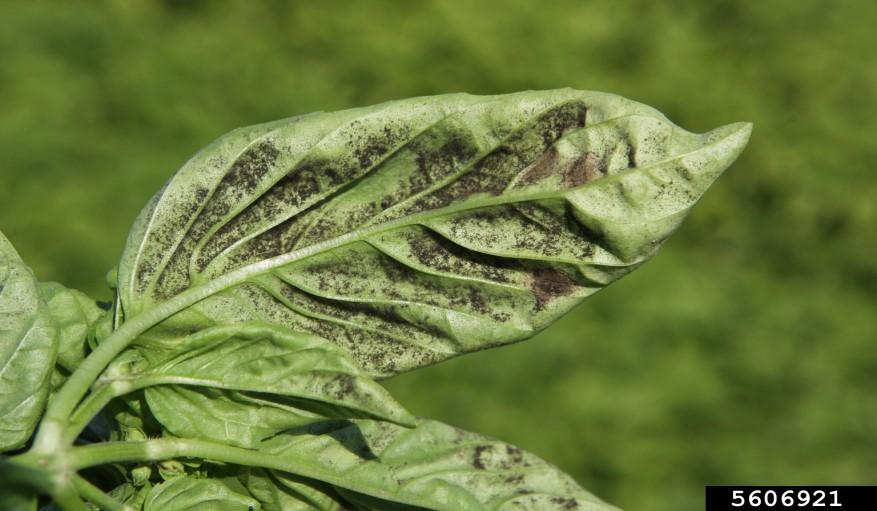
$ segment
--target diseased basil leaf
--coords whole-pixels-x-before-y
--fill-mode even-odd
[[[47,398],[58,345],[58,333],[39,291],[38,284],[31,271],[21,260],[7,239],[0,232],[0,453],[23,446],[31,435],[43,411]]]
[[[422,420],[416,428],[404,428],[385,422],[357,420],[347,424],[327,424],[324,430],[313,429],[310,433],[282,434],[264,442],[260,451],[278,458],[294,460],[295,465],[309,467],[313,473],[332,474],[332,484],[350,491],[340,490],[342,497],[370,509],[395,509],[391,506],[381,507],[375,499],[440,511],[497,511],[501,510],[556,511],[573,509],[603,511],[614,509],[579,487],[572,479],[541,459],[510,445],[432,421]],[[357,497],[357,492],[371,497]]]
[[[282,430],[314,422],[323,416],[276,403],[269,408],[267,398],[261,400],[228,393],[206,393],[176,386],[199,387],[281,396],[328,404],[341,417],[375,417],[403,424],[413,424],[414,418],[390,396],[386,390],[362,371],[339,346],[313,335],[291,331],[282,327],[255,323],[243,323],[235,325],[210,328],[177,340],[172,344],[157,344],[144,340],[118,358],[100,381],[105,384],[128,379],[135,388],[144,387],[150,410],[159,422],[174,435],[207,438],[246,447],[255,447],[261,439]],[[228,397],[238,397],[236,403]]]
[[[181,296],[164,315],[181,312],[164,326],[189,331],[211,324],[259,319],[316,334],[344,346],[364,369],[381,378],[475,350],[526,339],[581,301],[650,258],[714,179],[734,160],[748,140],[750,125],[734,124],[700,135],[686,132],[649,107],[612,95],[568,89],[483,97],[460,94],[404,100],[340,112],[314,114],[232,131],[191,158],[153,199],[135,222],[119,270],[119,293],[125,320],[130,320],[175,297]]]
[[[225,484],[220,481],[212,479],[198,479],[182,476],[157,485],[152,488],[145,500],[143,511],[257,511],[261,509],[259,502],[247,495],[243,495],[234,491]]]

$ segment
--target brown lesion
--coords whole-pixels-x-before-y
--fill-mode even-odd
[[[563,183],[566,187],[571,188],[576,187],[603,177],[607,174],[606,164],[598,155],[592,152],[587,152],[565,167],[562,171]]]
[[[539,158],[531,165],[524,169],[519,180],[521,184],[527,185],[536,183],[554,174],[556,168],[560,159],[560,156],[556,148],[552,146]]]

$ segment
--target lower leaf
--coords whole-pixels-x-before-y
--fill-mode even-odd
[[[211,479],[197,479],[186,477],[179,477],[160,484],[152,488],[145,500],[143,511],[259,511],[261,507],[260,503],[251,497],[235,492],[225,484],[220,481]]]
[[[250,494],[260,502],[264,511],[343,511],[349,509],[330,485],[281,472],[260,469],[256,469],[249,472],[244,478],[245,485]]]
[[[20,259],[6,238],[0,232],[0,453],[22,447],[32,434],[43,411],[47,398],[58,345],[58,331],[39,292],[37,282],[31,271]]]
[[[543,460],[514,446],[457,429],[435,421],[422,420],[416,428],[405,428],[385,422],[357,420],[305,434],[282,434],[264,442],[262,452],[312,468],[314,473],[332,474],[331,483],[341,488],[342,496],[367,509],[412,509],[412,507],[381,507],[379,500],[439,511],[559,511],[576,510],[607,511],[615,509],[579,487],[571,478]]]
[[[270,399],[262,399],[242,393],[210,388],[175,385],[161,385],[145,389],[145,394],[150,410],[166,430],[176,437],[210,439],[231,445],[254,448],[263,440],[281,431],[307,425],[325,419],[323,417],[292,406],[287,406]]]
[[[357,367],[342,348],[320,337],[258,322],[208,328],[192,335],[162,340],[162,344],[155,343],[137,346],[123,353],[106,371],[100,383],[129,382],[129,389],[143,388],[155,416],[175,435],[209,439],[254,448],[263,435],[308,422],[302,418],[315,416],[305,411],[297,413],[281,405],[268,409],[263,408],[267,402],[282,403],[286,400],[300,401],[322,412],[316,417],[375,418],[411,425],[414,418],[379,384]],[[179,406],[191,417],[199,415],[213,424],[193,424],[181,416]],[[193,389],[217,389],[225,392],[179,390],[184,386]],[[262,403],[244,396],[269,395]]]

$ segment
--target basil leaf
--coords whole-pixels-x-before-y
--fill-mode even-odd
[[[246,446],[255,446],[262,437],[290,426],[311,422],[315,415],[277,407],[258,409],[265,404],[251,401],[248,408],[211,402],[210,395],[182,394],[162,390],[155,385],[179,385],[270,394],[326,403],[347,417],[375,417],[403,424],[413,424],[414,418],[379,384],[363,373],[340,347],[316,336],[292,331],[281,327],[256,323],[243,323],[235,325],[210,328],[175,341],[172,345],[151,343],[147,340],[138,341],[138,345],[124,353],[110,366],[100,383],[130,380],[133,388],[146,387],[145,393],[150,409],[158,421],[175,435],[204,437]],[[213,415],[211,423],[222,422],[223,427],[217,430],[197,426],[179,413],[180,396],[190,399],[200,399],[201,411],[194,412],[194,406],[185,409],[202,416]]]
[[[245,393],[224,391],[220,389],[171,385],[162,385],[148,388],[146,396],[150,409],[160,423],[173,435],[179,437],[208,439],[231,445],[252,448],[258,447],[261,441],[279,432],[325,420],[324,416],[308,412],[299,407],[286,405],[271,399],[256,397]]]
[[[259,469],[253,469],[244,478],[245,485],[250,494],[261,502],[263,511],[342,511],[350,509],[338,496],[330,485],[284,473]]]
[[[355,509],[363,511],[424,511],[428,508],[419,507],[387,501],[366,495],[339,488],[338,493],[343,496],[348,503],[355,506]]]
[[[31,435],[43,411],[47,397],[58,344],[58,334],[39,291],[37,282],[31,271],[21,260],[7,239],[0,232],[0,453],[23,446]]]
[[[261,509],[259,502],[250,497],[233,491],[225,484],[217,480],[209,479],[198,479],[182,476],[157,485],[151,490],[145,500],[143,511],[257,511]]]
[[[152,485],[148,481],[145,485],[138,487],[130,483],[125,483],[114,488],[109,494],[110,497],[131,508],[141,510],[145,501],[152,489]]]
[[[106,312],[99,307],[95,301],[80,291],[67,288],[57,282],[44,282],[39,284],[41,293],[48,306],[48,310],[59,330],[59,345],[57,363],[67,371],[72,372],[85,357],[88,338],[94,334],[94,328],[97,322]]]
[[[43,282],[39,284],[41,293],[48,307],[48,311],[59,331],[59,343],[52,387],[57,389],[75,369],[88,353],[88,340],[94,337],[96,324],[107,313],[99,307],[95,301],[80,291],[69,289],[56,282]]]
[[[309,467],[312,474],[327,473],[327,482],[344,489],[342,496],[369,509],[395,509],[389,505],[381,507],[380,500],[440,511],[492,511],[518,509],[533,511],[584,509],[597,511],[614,509],[579,487],[571,478],[535,456],[510,445],[432,421],[423,420],[416,428],[404,428],[385,422],[358,420],[351,423],[322,431],[314,430],[310,433],[282,434],[264,442],[261,452],[278,459],[293,459],[295,465]],[[371,497],[356,497],[357,492]]]
[[[316,334],[344,346],[369,374],[384,377],[472,351],[528,338],[582,300],[649,259],[714,179],[735,159],[748,140],[750,125],[734,124],[700,135],[686,132],[649,107],[613,95],[567,89],[483,97],[458,94],[396,101],[359,109],[303,116],[233,131],[193,156],[151,201],[135,222],[119,268],[119,299],[127,322],[153,310],[150,321],[177,314],[165,327],[185,331],[216,323],[261,320]]]
[[[144,440],[150,436],[158,436],[161,432],[161,428],[148,407],[143,391],[137,391],[120,397],[111,401],[101,414],[109,419],[110,430],[110,440],[137,441]]]

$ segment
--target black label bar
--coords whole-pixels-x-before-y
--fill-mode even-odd
[[[706,486],[706,511],[872,511],[877,510],[877,486]]]

